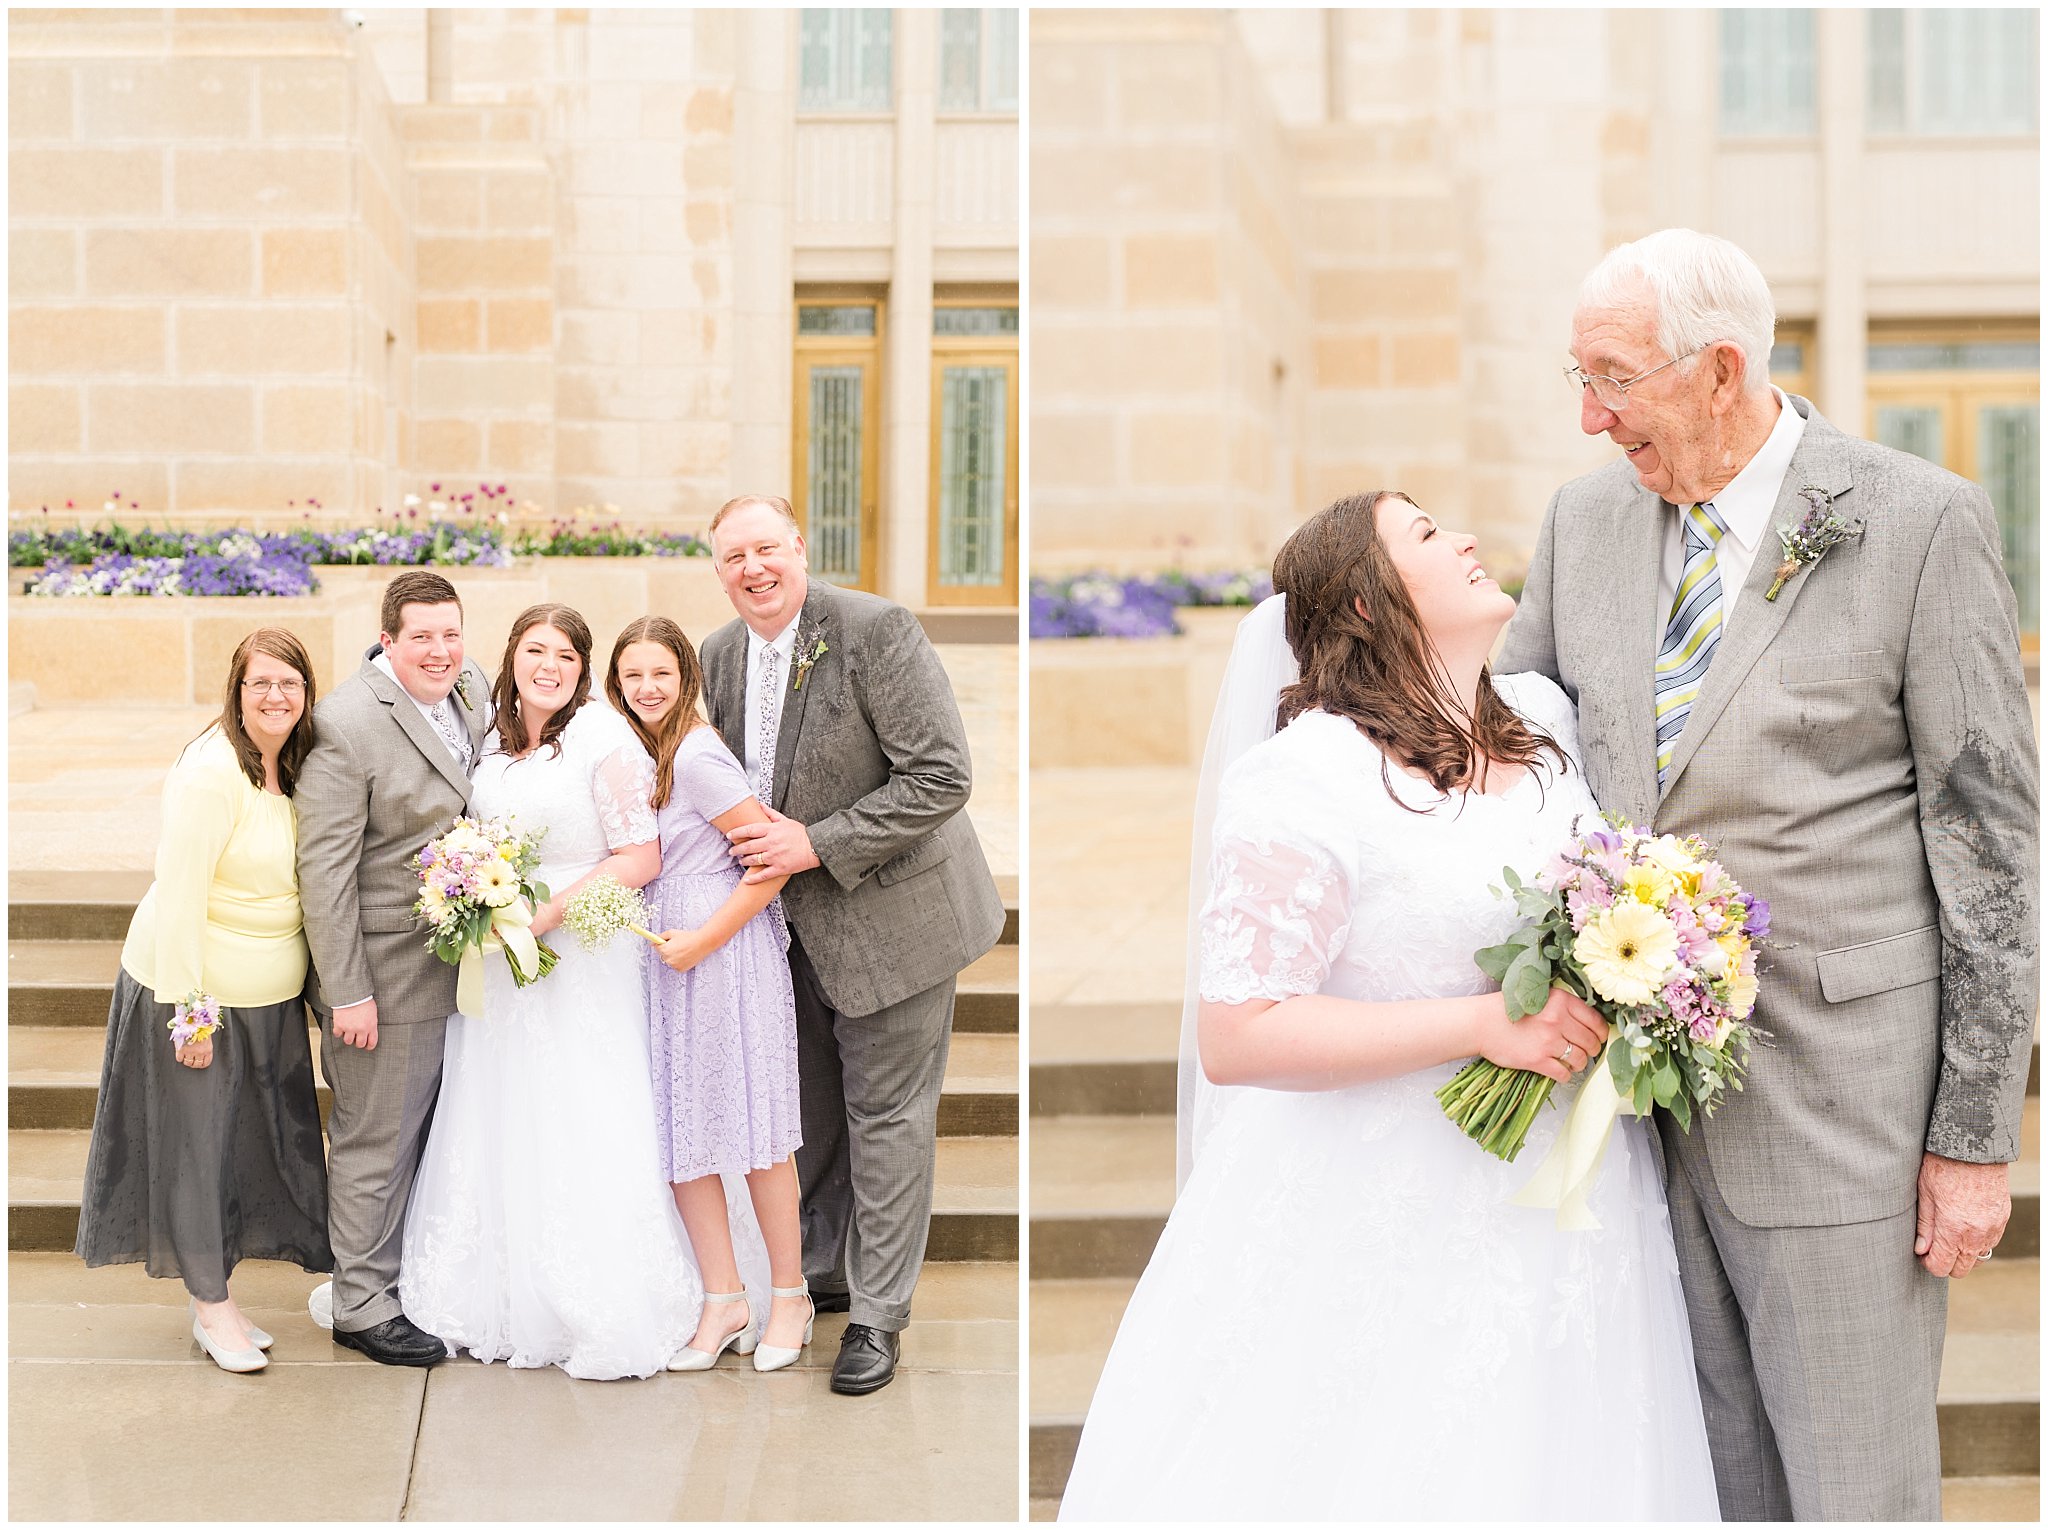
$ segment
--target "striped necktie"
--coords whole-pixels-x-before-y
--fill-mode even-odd
[[[1721,635],[1723,603],[1715,550],[1727,528],[1710,502],[1691,506],[1685,518],[1685,561],[1655,670],[1657,768],[1660,790],[1666,782],[1675,746],[1703,684]]]

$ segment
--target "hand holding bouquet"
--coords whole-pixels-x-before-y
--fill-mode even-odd
[[[412,862],[423,889],[412,908],[432,926],[428,946],[442,961],[459,966],[458,1005],[465,1014],[481,1016],[484,1002],[483,957],[502,950],[517,986],[525,986],[552,971],[558,955],[530,931],[535,906],[548,900],[548,888],[532,878],[539,864],[539,834],[520,834],[504,821],[462,818],[419,852]]]
[[[1580,834],[1528,885],[1508,868],[1507,888],[1527,922],[1507,941],[1474,954],[1480,969],[1500,981],[1509,1018],[1520,1020],[1540,1010],[1554,985],[1578,994],[1608,1019],[1614,1031],[1552,1153],[1517,1203],[1559,1207],[1563,1226],[1593,1226],[1584,1204],[1612,1121],[1624,1109],[1639,1116],[1662,1104],[1689,1130],[1695,1108],[1710,1115],[1725,1090],[1739,1088],[1750,1044],[1762,1034],[1746,1023],[1757,1001],[1757,949],[1769,930],[1769,905],[1741,889],[1699,838],[1652,834],[1610,817],[1608,827]],[[1448,1116],[1488,1151],[1512,1162],[1553,1085],[1551,1079],[1479,1059],[1437,1092]]]

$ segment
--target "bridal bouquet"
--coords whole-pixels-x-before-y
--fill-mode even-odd
[[[563,911],[563,925],[577,935],[585,951],[596,951],[608,945],[618,934],[628,930],[657,946],[662,941],[646,927],[652,917],[642,893],[607,874],[594,877],[568,899]]]
[[[1560,1208],[1561,1224],[1591,1227],[1584,1203],[1612,1122],[1624,1109],[1639,1116],[1662,1104],[1689,1131],[1695,1109],[1710,1115],[1725,1091],[1740,1088],[1750,1044],[1762,1034],[1747,1023],[1757,1000],[1757,953],[1769,930],[1769,904],[1741,889],[1699,838],[1654,835],[1610,816],[1606,826],[1582,835],[1575,821],[1572,841],[1527,885],[1508,867],[1505,882],[1526,923],[1507,941],[1474,954],[1478,968],[1501,983],[1508,1016],[1518,1021],[1541,1010],[1553,985],[1585,999],[1610,1022],[1612,1034],[1550,1156],[1516,1202]],[[1482,1058],[1466,1066],[1437,1094],[1449,1118],[1490,1153],[1513,1162],[1554,1082],[1541,1074],[1504,1068]]]
[[[483,1015],[483,958],[502,950],[517,986],[524,986],[546,975],[557,962],[557,954],[530,932],[534,907],[548,900],[548,887],[532,878],[540,863],[539,844],[542,833],[520,834],[505,821],[463,818],[420,850],[412,862],[423,888],[412,909],[433,928],[427,945],[444,962],[459,966],[458,1005],[465,1014]]]

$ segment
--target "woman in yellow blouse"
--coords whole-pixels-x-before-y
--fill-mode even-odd
[[[294,780],[312,743],[313,670],[300,640],[283,629],[263,628],[243,640],[232,657],[221,717],[184,750],[165,782],[163,828],[152,885],[129,926],[110,1012],[99,1099],[85,1178],[76,1250],[88,1265],[141,1262],[153,1277],[181,1277],[192,1297],[193,1338],[226,1371],[262,1370],[270,1338],[241,1314],[228,1290],[227,1277],[241,1258],[287,1259],[315,1272],[331,1270],[321,1129],[302,994],[309,964],[295,876]]]

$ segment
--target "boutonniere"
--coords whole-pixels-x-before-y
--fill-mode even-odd
[[[1864,520],[1846,518],[1833,511],[1831,495],[1819,488],[1810,487],[1799,490],[1799,496],[1807,502],[1808,510],[1796,524],[1778,528],[1784,557],[1774,572],[1774,578],[1765,595],[1766,601],[1775,601],[1784,586],[1800,569],[1817,563],[1827,551],[1843,540],[1861,536],[1865,528]]]
[[[471,694],[471,678],[467,670],[459,671],[453,689],[465,710],[475,711],[475,703]]]
[[[795,660],[793,692],[800,692],[809,673],[823,655],[830,651],[822,634],[814,630],[811,636],[809,649],[805,651],[803,639],[799,638],[798,647],[799,651]]]

